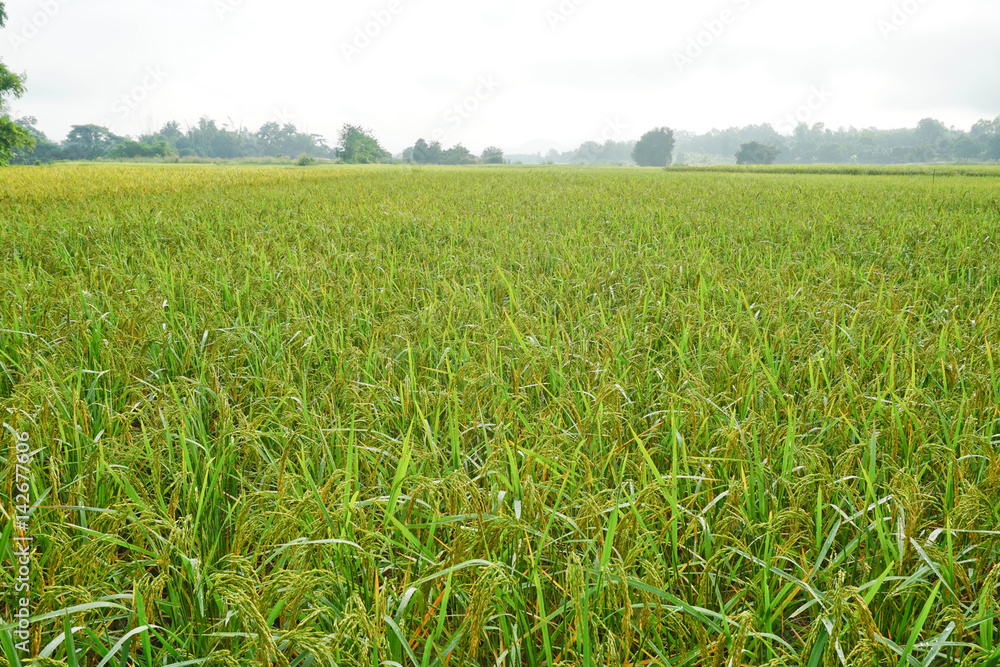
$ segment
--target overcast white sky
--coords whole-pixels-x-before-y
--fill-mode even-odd
[[[979,119],[1000,116],[1000,3],[995,0],[717,0],[710,2],[631,0],[369,0],[354,2],[292,0],[7,0],[8,24],[0,34],[0,57],[12,70],[28,74],[28,94],[12,103],[15,116],[34,115],[50,139],[61,140],[73,124],[100,123],[123,135],[155,130],[172,118],[188,125],[203,115],[255,129],[266,121],[293,122],[302,130],[324,134],[332,144],[344,121],[368,126],[393,153],[436,133],[445,145],[461,142],[476,152],[493,143],[513,152],[575,147],[587,139],[633,139],[657,125],[695,131],[769,122],[776,125],[790,113],[835,127],[911,127],[928,115],[965,130]],[[374,37],[358,39],[365,26]]]

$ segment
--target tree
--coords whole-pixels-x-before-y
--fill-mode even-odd
[[[191,148],[199,157],[214,157],[213,143],[220,131],[215,121],[203,115],[199,120],[197,126],[193,127],[189,127],[185,136],[182,141],[178,142],[178,148]]]
[[[1000,115],[995,120],[982,120],[976,123],[972,128],[970,134],[982,148],[982,155],[985,160],[1000,160]]]
[[[468,149],[461,144],[458,144],[453,147],[445,151],[441,155],[440,164],[449,165],[458,165],[475,164],[478,160]]]
[[[606,164],[616,164],[625,165],[631,162],[631,154],[634,147],[634,143],[625,141],[619,142],[609,139],[604,144],[601,149],[600,162]]]
[[[502,149],[494,146],[485,148],[482,154],[482,162],[485,164],[504,164],[504,153]]]
[[[282,139],[282,134],[280,125],[276,122],[268,122],[261,126],[256,135],[258,141],[259,151],[260,155],[269,156],[276,156],[280,154]]]
[[[14,150],[20,148],[31,150],[35,145],[35,140],[27,130],[17,124],[5,115],[0,120],[0,166],[7,166],[14,155]],[[5,97],[20,98],[25,91],[23,78],[8,70],[4,64],[0,61],[0,105],[5,104]],[[7,18],[4,3],[0,1],[0,27],[4,27]]]
[[[632,158],[638,166],[652,166],[665,167],[672,162],[672,155],[675,144],[673,131],[665,126],[650,131],[643,135],[633,149]]]
[[[816,151],[816,158],[818,162],[827,164],[840,163],[845,163],[848,159],[848,155],[846,149],[842,145],[832,142],[827,142],[820,145]]]
[[[985,160],[1000,161],[1000,134],[999,134],[989,139],[984,155]]]
[[[359,126],[345,124],[340,132],[338,145],[336,149],[336,156],[346,164],[372,164],[391,157],[390,153],[383,148],[370,132]]]
[[[595,164],[599,162],[602,146],[595,141],[586,141],[576,150],[576,156],[573,160],[573,162],[584,164]]]
[[[425,154],[426,164],[442,164],[444,153],[441,143],[438,141],[434,141],[428,146],[427,146]]]
[[[971,129],[970,134],[972,138],[977,140],[982,139],[987,139],[993,136],[1000,134],[1000,115],[996,119],[992,120],[983,119],[977,122]]]
[[[211,155],[218,158],[229,159],[234,158],[239,156],[240,152],[239,138],[237,133],[225,130],[222,130],[213,137],[210,145],[211,149]]]
[[[913,163],[927,163],[933,161],[935,157],[935,151],[933,147],[929,146],[916,146],[908,148],[906,156],[906,162]]]
[[[967,136],[963,136],[956,141],[953,147],[954,156],[961,159],[974,159],[980,156],[982,152],[982,146],[973,139]]]
[[[457,152],[453,152],[455,148],[444,151],[439,141],[435,141],[429,144],[422,138],[417,140],[414,146],[404,151],[404,159],[408,159],[417,164],[452,164],[467,163],[476,161],[475,157],[470,154],[464,147],[454,147],[461,149]]]
[[[114,159],[163,157],[174,154],[171,147],[165,140],[159,140],[152,144],[145,144],[129,139],[125,139],[106,154],[106,157]]]
[[[742,165],[755,165],[764,164],[768,165],[773,164],[777,156],[781,151],[777,147],[755,141],[742,144],[739,150],[736,154],[737,164]]]
[[[926,118],[919,121],[916,131],[917,140],[922,144],[936,147],[946,138],[948,130],[946,126],[940,121],[930,118]]]
[[[8,166],[15,155],[15,150],[20,149],[31,150],[35,148],[36,144],[35,140],[26,130],[15,123],[6,116],[0,119],[0,166]]]
[[[44,133],[37,129],[37,119],[29,116],[15,120],[14,123],[28,132],[34,140],[34,146],[24,146],[19,150],[14,149],[11,164],[35,164],[48,163],[62,158],[62,150],[59,145],[50,141]]]
[[[94,160],[103,156],[122,140],[105,127],[94,125],[74,125],[63,144],[67,159],[84,160]]]
[[[180,129],[178,122],[174,121],[169,121],[164,125],[159,134],[162,138],[174,145],[183,135]]]
[[[423,138],[419,138],[412,148],[412,161],[417,164],[426,164],[430,163],[430,159],[429,146]]]

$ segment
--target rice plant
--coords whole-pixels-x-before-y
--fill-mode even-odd
[[[1000,358],[1000,173],[880,175],[600,169],[500,169],[62,165],[0,171],[0,407],[3,411],[2,653],[8,664],[129,665],[677,666],[1000,665]],[[32,442],[29,534],[34,538],[28,652],[18,650],[15,585],[17,432]]]

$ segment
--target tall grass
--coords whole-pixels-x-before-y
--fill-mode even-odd
[[[0,171],[0,397],[4,421],[36,442],[31,530],[38,541],[33,570],[32,654],[74,665],[713,665],[997,665],[1000,562],[999,179],[712,174],[630,170],[259,169],[103,165]],[[14,438],[4,433],[2,557],[10,564]],[[10,567],[4,567],[0,608],[9,622],[15,609]],[[16,665],[7,623],[4,654]]]

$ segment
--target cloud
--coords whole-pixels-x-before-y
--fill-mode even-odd
[[[32,39],[14,49],[9,36],[18,35],[42,5],[34,0],[8,0],[9,25],[0,34],[0,56],[12,69],[29,73],[29,94],[13,104],[16,111],[37,116],[42,130],[60,139],[72,124],[101,121],[121,97],[140,87],[149,66],[169,73],[125,118],[112,117],[116,131],[135,134],[172,119],[194,123],[202,114],[255,127],[274,118],[274,108],[295,108],[295,124],[333,139],[342,122],[358,122],[372,128],[396,152],[440,125],[449,108],[464,99],[481,76],[496,76],[503,86],[447,137],[477,150],[488,144],[515,146],[539,139],[569,146],[597,135],[609,117],[627,117],[634,137],[656,124],[691,130],[770,122],[802,102],[812,86],[827,85],[837,93],[813,118],[831,125],[894,126],[933,116],[960,127],[1000,113],[1000,47],[992,33],[1000,20],[1000,5],[984,0],[926,0],[888,39],[878,27],[904,0],[844,0],[838,4],[766,0],[721,0],[708,4],[665,3],[642,0],[368,0],[362,3],[316,3],[310,0],[156,0],[140,3],[123,0],[52,0],[60,7]],[[355,60],[345,60],[341,45],[388,10],[391,1],[399,8]],[[717,31],[726,11],[733,15],[689,67],[678,73],[673,56],[705,31]],[[565,13],[554,28],[549,11]]]

